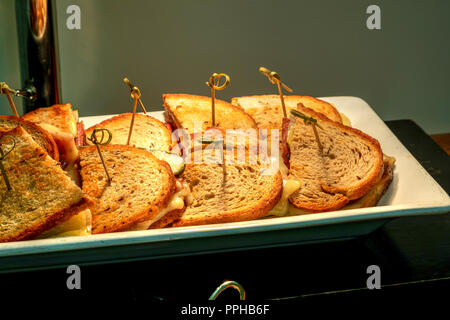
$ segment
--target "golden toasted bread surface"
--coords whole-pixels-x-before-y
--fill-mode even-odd
[[[91,206],[92,202],[85,197],[81,189],[71,181],[55,160],[50,157],[33,139],[33,138],[20,126],[6,134],[14,138],[15,146],[2,162],[12,189],[8,191],[4,180],[0,178],[0,242],[30,239],[49,229],[58,223]]]
[[[212,126],[212,120],[211,97],[186,94],[164,94],[163,98],[165,110],[167,114],[167,118],[171,120],[176,127],[186,129],[190,134],[203,131]],[[224,101],[215,99],[215,111],[216,127],[224,129],[240,129],[257,128],[255,120],[241,108]]]
[[[60,131],[73,134],[75,137],[76,133],[76,125],[70,102],[65,104],[58,104],[48,107],[43,108],[39,108],[28,113],[22,116],[21,118],[28,121],[38,124],[46,124],[51,125],[59,129]]]
[[[169,151],[172,143],[171,138],[171,131],[160,121],[150,116],[139,114],[135,114],[133,129],[129,145],[141,148],[146,148]],[[94,129],[99,128],[106,128],[111,132],[112,136],[111,144],[116,144],[123,145],[127,144],[130,126],[132,117],[132,113],[125,113],[113,117],[95,125],[86,130],[86,138],[90,137]],[[92,144],[88,139],[87,143]]]
[[[80,149],[80,159],[82,183],[82,188],[85,193],[93,198],[95,202],[95,207],[92,211],[92,233],[99,233],[113,232],[125,230],[136,223],[154,218],[168,203],[176,188],[176,180],[168,164],[159,160],[147,151],[124,145],[108,145],[100,147],[111,179],[111,185],[107,184],[107,178],[97,150],[95,146],[84,147]]]
[[[241,107],[254,118],[257,123],[259,128],[273,129],[277,129],[281,130],[281,121],[283,114],[280,97],[277,95],[256,95],[254,96],[250,96],[236,97],[232,98],[232,104],[236,105]],[[333,105],[325,101],[309,96],[288,96],[284,96],[284,102],[288,113],[290,109],[296,109],[298,104],[301,103],[306,107],[310,108],[317,112],[322,113],[330,119],[334,121],[342,123],[342,119],[339,112],[337,110]]]

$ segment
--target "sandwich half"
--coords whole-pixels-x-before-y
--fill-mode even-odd
[[[92,211],[92,234],[134,230],[141,230],[150,228],[153,223],[159,221],[161,227],[173,221],[185,209],[185,189],[177,183],[172,171],[167,163],[156,158],[152,153],[145,150],[123,145],[108,145],[100,147],[111,181],[109,185],[100,157],[95,146],[87,146],[80,149],[80,161],[83,192],[95,200],[95,207]]]
[[[282,122],[283,112],[279,95],[257,95],[253,96],[236,97],[232,98],[232,104],[233,104],[242,108],[254,118],[259,128],[270,129],[277,129],[281,130]],[[285,106],[289,118],[289,109],[297,109],[297,104],[301,103],[305,106],[328,117],[331,120],[342,123],[342,117],[335,107],[331,104],[325,101],[309,96],[301,96],[289,95],[284,97]]]
[[[294,207],[311,212],[320,212],[337,210],[345,206],[348,202],[362,197],[368,193],[370,189],[378,183],[383,173],[383,154],[379,142],[361,131],[331,120],[322,114],[300,104],[297,109],[307,116],[315,118],[322,129],[317,128],[320,143],[323,147],[320,148],[312,127],[304,122],[303,118],[291,117],[287,141],[290,151],[290,163],[289,176],[301,182],[301,187],[290,196],[289,200]]]
[[[176,128],[186,129],[190,135],[198,132],[203,132],[208,128],[212,127],[211,97],[186,94],[164,94],[163,98],[166,120]],[[257,125],[254,119],[247,113],[243,109],[224,101],[215,99],[215,111],[216,127],[224,129],[256,129]]]
[[[135,116],[133,130],[130,141],[130,145],[140,148],[160,150],[168,152],[170,150],[172,142],[171,137],[171,130],[162,122],[150,116],[144,115],[137,113]],[[132,113],[124,113],[101,122],[91,127],[86,130],[86,137],[90,137],[94,129],[99,128],[106,128],[111,132],[112,136],[111,144],[125,145],[127,143],[132,116]],[[92,144],[88,139],[86,144]]]
[[[66,174],[54,159],[49,156],[46,152],[32,137],[26,130],[19,126],[11,131],[1,134],[14,138],[15,146],[2,162],[11,187],[9,191],[3,178],[0,178],[0,242],[15,241],[35,238],[44,232],[80,213],[92,207],[93,203],[83,192]],[[9,139],[4,138],[1,146],[5,152]]]
[[[36,109],[22,116],[21,119],[37,124],[42,128],[51,134],[57,145],[60,155],[60,161],[63,168],[67,169],[67,171],[74,170],[74,165],[78,159],[78,151],[77,146],[84,145],[84,128],[82,123],[78,121],[78,112],[72,109],[71,104],[67,103],[65,104],[59,104],[48,107]]]
[[[237,161],[235,153],[230,159],[226,158],[225,162],[217,156],[218,148],[202,147],[191,153],[191,157],[195,158],[195,152],[201,152],[200,161],[189,163],[180,177],[187,183],[191,189],[192,201],[181,216],[170,225],[175,227],[244,221],[257,219],[263,216],[273,208],[279,201],[281,197],[283,182],[279,171],[269,173],[264,171],[265,166],[260,159],[252,161],[246,149],[244,161]]]

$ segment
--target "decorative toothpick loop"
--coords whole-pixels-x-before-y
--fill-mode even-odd
[[[111,181],[108,171],[99,146],[102,145],[106,145],[110,143],[111,142],[112,136],[111,132],[107,129],[103,128],[97,128],[93,130],[93,131],[90,138],[86,138],[90,141],[95,145],[99,154],[100,159],[103,165],[107,178],[108,185],[110,185]],[[101,133],[101,137],[98,137],[97,133]],[[107,135],[106,140],[105,137],[105,132]]]
[[[0,140],[0,170],[8,190],[11,190],[11,187],[10,182],[7,176],[6,171],[3,165],[3,161],[8,154],[15,148],[15,141],[13,137],[11,136],[3,136]],[[2,148],[3,140],[7,140],[7,139],[11,141],[11,146],[6,146],[6,151]]]
[[[131,91],[131,98],[134,99],[133,111],[129,131],[127,142],[127,145],[131,144],[130,143],[132,132],[134,125],[136,110],[137,109],[137,105],[140,100],[141,93],[138,87],[132,85],[128,79],[124,77],[124,82],[130,87]],[[146,113],[145,109],[141,101],[141,107],[143,108],[144,112],[145,113]]]
[[[130,82],[128,78],[124,78],[123,81],[127,84],[130,89],[130,93],[132,98],[134,99],[135,94],[138,94],[139,96],[138,101],[140,106],[145,114],[147,114],[147,111],[143,104],[141,99],[140,98],[141,94],[139,88],[135,86]]]
[[[0,82],[0,94],[6,94],[6,91],[10,92],[9,93],[14,95],[23,97],[32,101],[36,100],[37,96],[35,89],[32,85],[28,88],[27,88],[20,90],[16,90],[9,88],[7,84],[4,82]]]
[[[10,89],[8,85],[4,82],[0,82],[0,93],[6,95],[10,105],[13,112],[16,117],[19,117],[16,107],[10,95],[11,93],[17,95],[17,91],[15,90]]]
[[[271,71],[264,67],[259,67],[259,71],[268,78],[271,83],[277,85],[280,98],[282,106],[284,118],[285,117],[286,119],[287,115],[286,110],[283,93],[282,90],[283,88],[289,92],[293,92],[293,90],[286,86],[281,80],[281,78],[277,72]]]
[[[228,75],[223,73],[217,74],[218,73],[213,73],[213,74],[206,83],[211,89],[211,97],[212,119],[212,125],[214,128],[216,124],[215,121],[215,90],[223,90],[229,85],[230,81],[230,79]],[[221,78],[225,79],[224,84],[220,85]]]
[[[323,130],[323,128],[318,124],[317,119],[314,118],[310,116],[308,116],[297,110],[293,109],[294,110],[290,110],[290,113],[295,116],[300,118],[304,120],[305,125],[311,125],[313,129],[314,134],[320,150],[322,153],[323,147],[320,141],[316,126]]]

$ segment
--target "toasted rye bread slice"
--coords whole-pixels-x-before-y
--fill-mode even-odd
[[[380,180],[371,188],[367,194],[360,198],[349,202],[343,209],[352,209],[370,207],[376,206],[380,200],[383,195],[385,194],[393,179],[393,170],[395,162],[395,158],[384,155],[384,163],[383,174]]]
[[[147,148],[165,151],[169,151],[172,143],[171,140],[171,131],[160,121],[150,116],[140,114],[136,114],[134,122],[133,131],[131,136],[130,145],[140,148]],[[107,128],[112,134],[111,144],[126,145],[127,143],[132,116],[132,113],[124,113],[101,122],[85,130],[86,136],[89,139],[94,129],[99,128]],[[88,139],[87,144],[92,144]]]
[[[216,159],[213,149],[200,148],[195,152],[202,152],[202,162],[187,164],[181,178],[185,180],[190,186],[192,197],[192,202],[186,209],[182,216],[170,225],[176,227],[252,220],[262,217],[276,205],[281,197],[283,181],[279,171],[272,174],[260,174],[264,166],[260,163],[249,163],[248,159],[244,163],[230,162],[226,163],[225,167],[220,163],[211,163],[211,159]]]
[[[369,192],[360,198],[355,200],[350,201],[340,210],[345,210],[363,208],[376,206],[379,202],[382,197],[388,189],[393,179],[393,171],[395,163],[395,158],[384,155],[384,160],[383,174],[381,178],[369,191]],[[309,214],[310,212],[300,209],[294,207],[290,208],[288,216],[293,216],[298,215]]]
[[[203,131],[212,126],[211,97],[186,94],[164,94],[163,97],[165,111],[167,120],[173,124],[177,128],[183,128],[187,130],[189,134]],[[254,119],[241,108],[224,101],[215,99],[215,111],[216,127],[224,129],[247,129],[252,128],[256,129],[257,125]]]
[[[14,129],[20,125],[23,128],[30,134],[35,141],[37,143],[48,153],[50,157],[54,159],[55,161],[59,161],[59,153],[57,145],[51,134],[44,129],[37,125],[33,123],[13,116],[0,115],[0,134]]]
[[[279,95],[257,95],[251,96],[236,97],[232,98],[232,104],[242,107],[244,110],[254,118],[259,128],[272,129],[277,129],[281,130],[281,121],[283,116],[283,112]],[[305,106],[323,114],[332,120],[342,123],[342,119],[340,114],[332,104],[319,99],[308,96],[293,96],[284,96],[285,105],[288,113],[289,113],[289,109],[296,109],[298,103],[302,103]]]
[[[137,222],[153,219],[168,203],[176,188],[176,181],[171,169],[166,162],[159,160],[147,151],[124,145],[107,145],[100,147],[102,155],[105,161],[111,180],[111,185],[107,186],[107,179],[99,155],[95,146],[88,146],[80,149],[80,162],[83,191],[94,199],[96,205],[92,211],[92,233],[105,233],[126,230]]]
[[[57,128],[63,132],[72,134],[75,137],[77,134],[76,120],[70,102],[65,104],[58,104],[48,107],[43,108],[39,108],[28,113],[22,116],[21,118],[28,121],[38,124],[46,124],[51,125]]]
[[[341,208],[351,200],[359,198],[366,194],[381,178],[383,171],[383,154],[377,140],[358,130],[333,121],[321,114],[299,104],[298,110],[309,116],[314,117],[323,129],[317,128],[318,133],[323,149],[321,153],[311,125],[306,125],[302,119],[292,117],[292,122],[290,128],[290,167],[289,174],[302,182],[302,187],[289,198],[291,203],[298,208],[313,212],[319,212],[336,210]]]
[[[73,183],[60,167],[33,139],[21,126],[5,134],[13,137],[15,141],[15,147],[2,162],[12,189],[8,191],[2,177],[0,181],[0,242],[13,241],[31,239],[48,229],[93,205],[92,201],[85,197],[81,189]]]

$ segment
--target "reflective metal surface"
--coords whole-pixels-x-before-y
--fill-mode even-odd
[[[53,26],[54,26],[52,12],[52,1],[44,0],[16,0],[16,13],[18,36],[20,62],[21,80],[23,89],[22,92],[28,92],[27,96],[33,96],[34,99],[27,99],[24,103],[24,112],[28,112],[40,107],[46,107],[59,102],[59,91],[57,66],[58,66],[55,47],[55,38]]]

